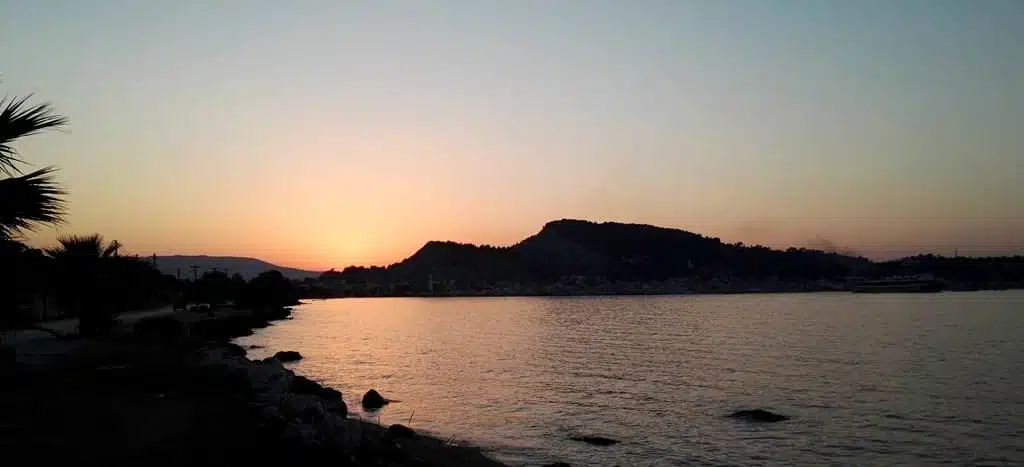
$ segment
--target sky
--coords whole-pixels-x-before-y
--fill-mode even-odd
[[[70,197],[68,223],[32,234],[31,243],[46,246],[59,234],[100,232],[138,254],[201,254],[251,256],[287,266],[315,269],[391,263],[409,255],[430,239],[508,245],[538,231],[546,221],[565,218],[642,223],[676,227],[733,241],[774,246],[835,246],[877,259],[922,252],[969,254],[1024,254],[1024,2],[1017,0],[637,0],[462,0],[288,1],[238,0],[155,2],[99,0],[0,0],[0,93],[48,101],[71,120],[67,129],[23,141],[23,158],[38,166],[57,165]]]

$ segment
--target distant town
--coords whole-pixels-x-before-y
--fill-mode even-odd
[[[709,294],[826,292],[853,291],[866,282],[872,281],[872,277],[850,276],[840,279],[788,280],[777,277],[749,278],[724,276],[708,278],[692,277],[653,281],[615,281],[602,277],[566,276],[549,283],[533,283],[513,281],[478,281],[438,280],[429,274],[420,281],[403,280],[392,282],[350,281],[341,272],[330,270],[315,278],[309,278],[299,281],[299,287],[304,298],[377,297],[441,297],[532,296],[647,295]],[[938,284],[937,290],[962,291],[1024,289],[1024,280],[957,280],[926,274]],[[923,268],[920,260],[906,259],[898,262],[902,271],[917,271]]]

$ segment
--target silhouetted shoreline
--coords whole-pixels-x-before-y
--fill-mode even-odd
[[[358,294],[338,296],[324,295],[306,295],[307,299],[350,298],[390,298],[409,297],[413,298],[474,297],[570,297],[647,296],[683,296],[761,294],[820,293],[851,292],[852,288],[848,283],[828,282],[821,284],[793,284],[782,286],[752,286],[746,285],[699,288],[666,286],[659,284],[637,284],[604,289],[583,287],[579,288],[553,286],[531,287],[508,290],[464,290],[442,291],[429,293],[417,292],[390,293],[385,291],[374,294]],[[1024,282],[1010,282],[982,285],[945,282],[942,291],[956,292],[989,291],[1024,289]]]
[[[501,466],[471,447],[460,447],[407,429],[397,430],[350,418],[339,393],[295,375],[274,358],[256,361],[246,358],[244,349],[228,341],[290,315],[288,309],[255,311],[218,308],[202,314],[188,311],[146,318],[104,339],[70,337],[13,349],[17,352],[50,353],[46,364],[19,364],[5,370],[12,382],[3,388],[2,411],[18,429],[2,438],[7,455],[22,453],[44,464],[71,462],[102,465],[186,465],[216,462],[265,464],[269,462],[301,463],[330,461],[344,465],[435,466],[459,465]]]

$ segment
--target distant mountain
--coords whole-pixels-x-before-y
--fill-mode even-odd
[[[172,255],[174,256],[156,256],[156,267],[164,274],[176,275],[180,272],[182,278],[191,278],[193,273],[191,268],[193,265],[198,267],[197,274],[201,276],[205,272],[215,269],[232,274],[238,273],[247,279],[255,277],[261,273],[270,270],[279,270],[286,278],[295,279],[315,278],[319,276],[321,272],[308,271],[280,266],[257,259],[245,257]]]
[[[547,223],[538,233],[513,246],[499,247],[432,241],[408,258],[391,266],[369,268],[351,267],[342,272],[343,278],[354,281],[391,282],[400,281],[421,281],[429,275],[436,280],[450,280],[475,282],[512,281],[543,283],[567,276],[601,277],[621,281],[646,281],[685,277],[776,277],[788,279],[837,278],[871,268],[873,264],[867,259],[803,248],[782,250],[725,243],[718,239],[682,230],[648,225],[607,222],[600,223],[578,220],[560,220]]]

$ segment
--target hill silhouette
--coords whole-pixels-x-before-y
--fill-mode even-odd
[[[340,273],[346,280],[376,282],[419,281],[431,275],[435,280],[453,280],[463,282],[517,281],[539,283],[554,281],[567,276],[599,277],[619,281],[652,281],[686,277],[775,277],[786,279],[840,278],[871,267],[872,263],[867,259],[803,248],[782,250],[723,242],[719,239],[682,230],[649,225],[564,219],[547,223],[538,233],[512,246],[502,247],[435,241],[429,242],[407,259],[386,267],[350,267]]]
[[[190,268],[194,265],[198,267],[197,274],[201,276],[205,272],[211,271],[215,269],[230,274],[238,273],[248,280],[254,278],[263,272],[271,270],[278,270],[286,277],[290,279],[301,279],[318,277],[321,273],[280,266],[257,259],[246,257],[214,256],[200,255],[172,255],[168,256],[156,256],[156,266],[162,273],[176,275],[180,270],[181,278],[191,278],[193,273]]]

